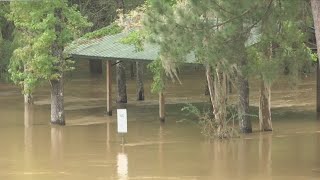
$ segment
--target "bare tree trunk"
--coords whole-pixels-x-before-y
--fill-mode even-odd
[[[215,115],[215,110],[216,108],[214,102],[214,95],[215,97],[214,88],[214,82],[212,76],[212,72],[211,67],[208,63],[205,68],[206,68],[206,76],[209,92],[211,103],[212,107],[213,115]]]
[[[259,114],[259,118],[260,130],[263,131],[272,131],[271,110],[271,101],[270,103],[271,95],[271,90],[270,85],[266,84],[265,82],[261,81],[260,94]]]
[[[144,92],[143,75],[143,63],[138,61],[136,61],[136,77],[137,93],[137,100],[141,101],[144,100]]]
[[[214,83],[215,91],[214,90],[215,95],[214,100],[215,98],[215,106],[216,108],[214,114],[216,121],[218,124],[218,126],[217,133],[219,137],[223,137],[224,136],[223,131],[224,127],[226,124],[226,114],[227,100],[226,77],[225,73],[221,72],[221,71],[217,66],[216,71]]]
[[[238,98],[239,96],[238,103],[238,112],[239,124],[240,132],[245,133],[250,133],[252,132],[252,128],[251,121],[249,117],[249,82],[243,71],[243,70],[247,65],[247,59],[246,54],[242,54],[239,58],[239,66],[242,71],[240,74],[239,72],[237,76],[238,84],[237,82],[238,88]],[[243,49],[242,53],[245,53],[245,49],[244,40],[243,43],[239,43],[240,48]]]
[[[63,77],[62,77],[57,80],[52,80],[50,81],[51,85],[51,122],[52,124],[65,125],[64,105],[64,100],[63,93],[64,95],[63,81]]]
[[[318,0],[311,0],[312,11],[314,23],[315,32],[317,48],[318,60],[319,62],[320,52],[320,1]],[[320,73],[319,71],[320,67],[320,63],[318,63],[317,66],[317,95],[316,102],[317,112],[320,112]]]
[[[126,84],[126,78],[125,67],[123,63],[118,60],[117,63],[116,67],[117,77],[117,103],[127,103],[127,99]]]
[[[247,79],[243,76],[242,75],[238,75],[238,86],[239,100],[238,111],[239,123],[240,131],[243,133],[250,133],[252,132],[252,128],[251,121],[249,118],[248,113],[249,115],[249,83]]]
[[[50,80],[51,88],[51,122],[52,124],[65,125],[64,104],[64,100],[63,73],[60,69],[56,72],[59,76],[61,76],[56,79],[52,79]],[[57,69],[61,68],[62,65],[63,67],[63,60],[64,62],[63,53],[64,47],[60,44],[59,39],[61,38],[62,28],[60,23],[63,21],[62,10],[61,8],[56,8],[54,11],[54,16],[58,18],[61,22],[58,21],[55,26],[56,39],[51,48],[52,50],[52,55],[58,59],[58,62],[54,65],[58,68]]]

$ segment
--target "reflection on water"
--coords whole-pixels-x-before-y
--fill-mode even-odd
[[[32,126],[34,122],[33,123],[34,119],[34,105],[32,104],[24,104],[24,126],[26,127],[30,127]]]
[[[260,174],[266,178],[268,178],[272,179],[272,134],[270,133],[266,134],[260,134],[259,137],[259,162]]]
[[[56,126],[52,126],[51,129],[51,155],[52,161],[54,166],[59,167],[63,166],[62,165],[61,163],[63,162],[63,154],[62,156],[63,150],[63,130],[65,130],[61,127]]]
[[[7,84],[0,83],[1,90],[0,97],[0,132],[1,142],[0,161],[0,179],[37,180],[54,180],[59,179],[70,180],[95,179],[99,180],[120,179],[156,179],[209,180],[213,179],[222,180],[314,180],[320,178],[320,122],[314,112],[315,97],[314,84],[314,78],[306,79],[295,89],[275,86],[273,93],[273,119],[274,131],[266,133],[257,132],[227,141],[208,141],[200,134],[197,124],[181,114],[181,106],[168,105],[168,118],[166,124],[160,124],[158,120],[157,96],[149,94],[150,81],[146,81],[146,101],[137,103],[135,99],[135,81],[128,81],[128,132],[125,145],[121,146],[121,138],[116,131],[116,116],[110,117],[105,117],[105,87],[103,77],[93,77],[85,78],[74,77],[66,82],[66,117],[67,127],[50,126],[50,109],[49,104],[50,92],[44,87],[36,91],[34,107],[24,107],[23,98],[19,93],[18,89]],[[187,77],[183,82],[183,86],[169,84],[168,91],[168,103],[185,102],[193,101],[197,102],[206,101],[207,97],[203,96],[203,82],[199,81],[200,77],[196,74]],[[253,85],[251,96],[253,105],[257,104],[258,94]],[[253,119],[253,127],[258,129],[258,121]]]
[[[127,180],[128,178],[128,157],[126,153],[122,152],[121,153],[119,152],[117,156],[117,171],[118,179],[121,180]]]

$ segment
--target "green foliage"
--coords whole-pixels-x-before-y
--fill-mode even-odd
[[[291,82],[299,78],[299,74],[311,65],[311,61],[315,61],[315,56],[305,44],[308,40],[308,36],[299,22],[301,17],[297,10],[291,10],[297,8],[305,3],[300,1],[281,1],[281,5],[277,2],[270,5],[270,15],[262,19],[259,31],[261,35],[260,37],[260,41],[251,47],[247,48],[250,63],[251,73],[259,75],[266,82],[270,84],[280,75],[286,72],[291,80]]]
[[[145,31],[133,31],[131,32],[130,32],[128,36],[124,37],[120,42],[124,44],[128,44],[136,46],[135,47],[136,51],[143,51],[146,35]]]
[[[162,63],[160,59],[161,58],[159,58],[148,65],[148,67],[153,74],[153,82],[151,86],[151,92],[155,93],[163,91],[165,88],[165,73],[163,67],[161,63]]]
[[[150,6],[147,12],[145,23],[146,30],[151,33],[150,37],[151,41],[160,45],[160,51],[166,71],[170,72],[177,68],[180,63],[186,61],[186,54],[193,52],[198,61],[205,64],[210,63],[214,68],[218,64],[224,64],[224,66],[232,66],[236,64],[240,67],[240,62],[246,59],[250,56],[249,66],[241,67],[243,74],[258,74],[263,76],[265,80],[272,81],[284,68],[289,69],[292,75],[296,75],[299,68],[306,65],[313,56],[304,43],[308,40],[306,32],[303,30],[308,26],[306,23],[309,16],[306,2],[297,0],[265,1],[260,0],[253,2],[249,0],[241,1],[237,0],[219,1],[204,0],[200,1],[189,0],[183,1],[179,1],[175,4],[168,4],[166,0],[150,0]],[[266,57],[266,53],[270,43],[274,45],[272,60],[268,61]]]
[[[9,65],[11,56],[14,49],[14,43],[9,40],[0,39],[0,53],[1,57],[0,64],[0,78],[2,78],[3,79],[7,77],[7,66]]]
[[[69,66],[70,61],[66,61],[66,54],[63,58],[58,55],[53,53],[58,49],[53,47],[54,45],[60,49],[57,50],[62,51],[66,45],[79,36],[82,28],[92,25],[86,21],[88,20],[82,16],[75,6],[69,6],[67,0],[57,0],[55,1],[46,0],[42,1],[35,1],[11,2],[10,6],[11,10],[7,17],[13,21],[16,27],[16,34],[15,38],[19,47],[13,51],[13,55],[11,59],[9,71],[12,79],[17,85],[24,85],[27,89],[24,88],[24,93],[32,93],[35,87],[43,80],[59,79],[64,71],[71,69]],[[63,18],[60,18],[54,13],[60,10]]]
[[[94,31],[104,27],[108,26],[118,18],[117,15],[117,2],[114,0],[80,0],[82,1],[76,0],[69,0],[70,4],[76,4],[78,9],[83,15],[87,16],[89,21],[93,23],[93,26],[88,29],[87,28],[87,32]],[[125,12],[129,12],[131,10],[144,3],[144,0],[123,0],[124,4]]]
[[[112,35],[120,33],[123,29],[123,28],[114,23],[110,25],[102,28],[98,30],[91,32],[88,33],[83,36],[83,38],[88,39],[95,39],[103,37],[108,35]]]

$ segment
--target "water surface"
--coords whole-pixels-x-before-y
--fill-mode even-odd
[[[49,122],[50,115],[49,92],[46,85],[38,89],[35,95],[34,117],[31,126],[24,127],[24,112],[23,99],[18,88],[3,82],[0,85],[0,137],[2,137],[0,155],[0,179],[48,180],[59,179],[71,180],[92,179],[100,180],[111,179],[141,179],[204,180],[208,179],[227,180],[314,180],[320,178],[320,121],[315,114],[315,82],[313,77],[304,78],[297,87],[293,88],[281,81],[275,84],[272,96],[273,110],[273,132],[261,133],[257,132],[257,118],[253,116],[254,133],[227,141],[209,141],[202,136],[195,120],[184,115],[180,110],[182,106],[175,103],[200,102],[208,101],[208,97],[204,96],[202,73],[196,72],[183,77],[182,85],[170,83],[167,90],[167,113],[168,117],[166,124],[162,125],[158,122],[157,96],[150,93],[150,79],[146,79],[146,102],[135,102],[135,84],[134,80],[129,80],[128,85],[129,102],[127,106],[128,112],[128,133],[124,138],[125,144],[121,145],[122,137],[116,133],[115,116],[105,117],[105,81],[103,77],[86,74],[69,76],[65,86],[66,121],[67,125],[63,127],[51,126]],[[251,105],[258,105],[257,82],[253,81],[251,89]]]

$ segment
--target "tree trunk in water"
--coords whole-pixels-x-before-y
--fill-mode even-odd
[[[62,71],[63,70],[58,70],[55,72],[59,77],[56,79],[52,79],[50,80],[51,88],[51,122],[52,124],[65,125],[64,104],[64,89],[63,85],[64,75]],[[54,16],[58,19],[59,19],[55,25],[55,29],[56,39],[52,45],[51,49],[53,57],[57,58],[57,62],[53,65],[58,69],[62,68],[64,61],[63,54],[64,48],[59,41],[62,35],[62,30],[61,23],[63,22],[62,9],[57,7],[54,11]]]
[[[211,103],[212,108],[213,116],[215,115],[215,111],[216,107],[215,109],[214,98],[215,95],[214,90],[214,82],[212,76],[211,66],[208,63],[206,66],[206,76],[209,92]]]
[[[239,102],[238,109],[239,123],[240,131],[243,133],[250,133],[252,132],[252,128],[251,121],[249,118],[248,113],[249,115],[249,83],[247,79],[243,76],[242,75],[238,75],[238,84]]]
[[[127,103],[127,99],[126,84],[126,78],[125,67],[123,63],[119,61],[117,61],[116,69],[117,73],[117,103]]]
[[[138,61],[136,61],[136,78],[137,94],[137,100],[141,101],[144,100],[144,92],[143,75],[143,63]]]
[[[271,105],[270,101],[271,97],[271,90],[270,85],[266,84],[265,82],[261,81],[260,94],[259,114],[259,118],[260,130],[263,131],[272,131],[271,112]]]
[[[252,126],[251,121],[248,115],[249,115],[249,82],[243,71],[243,70],[247,65],[247,54],[243,54],[239,56],[239,66],[242,71],[241,73],[238,73],[238,84],[237,82],[238,88],[238,112],[239,124],[240,132],[245,133],[251,133],[252,131]],[[239,43],[240,48],[244,51],[241,52],[246,52],[244,43],[245,41],[246,40],[242,40],[243,43]]]
[[[214,114],[216,121],[218,124],[217,134],[219,138],[224,138],[224,134],[223,130],[225,125],[226,125],[226,116],[227,96],[227,87],[226,83],[227,83],[226,79],[227,79],[225,74],[217,67],[215,71],[216,72],[214,82],[215,92],[214,90],[215,95],[214,99],[215,99],[215,108]]]
[[[57,80],[52,80],[50,81],[51,85],[51,122],[52,124],[65,125],[64,105],[64,100],[63,96],[64,92],[63,81],[63,76]]]
[[[319,62],[320,54],[320,1],[318,0],[311,0],[312,11],[314,23],[315,32],[317,48],[318,60]],[[317,66],[317,100],[316,104],[317,108],[317,112],[320,112],[320,74],[319,69],[320,63],[318,63]]]
[[[90,69],[90,73],[95,74],[102,74],[102,61],[100,60],[90,60],[89,63]]]

